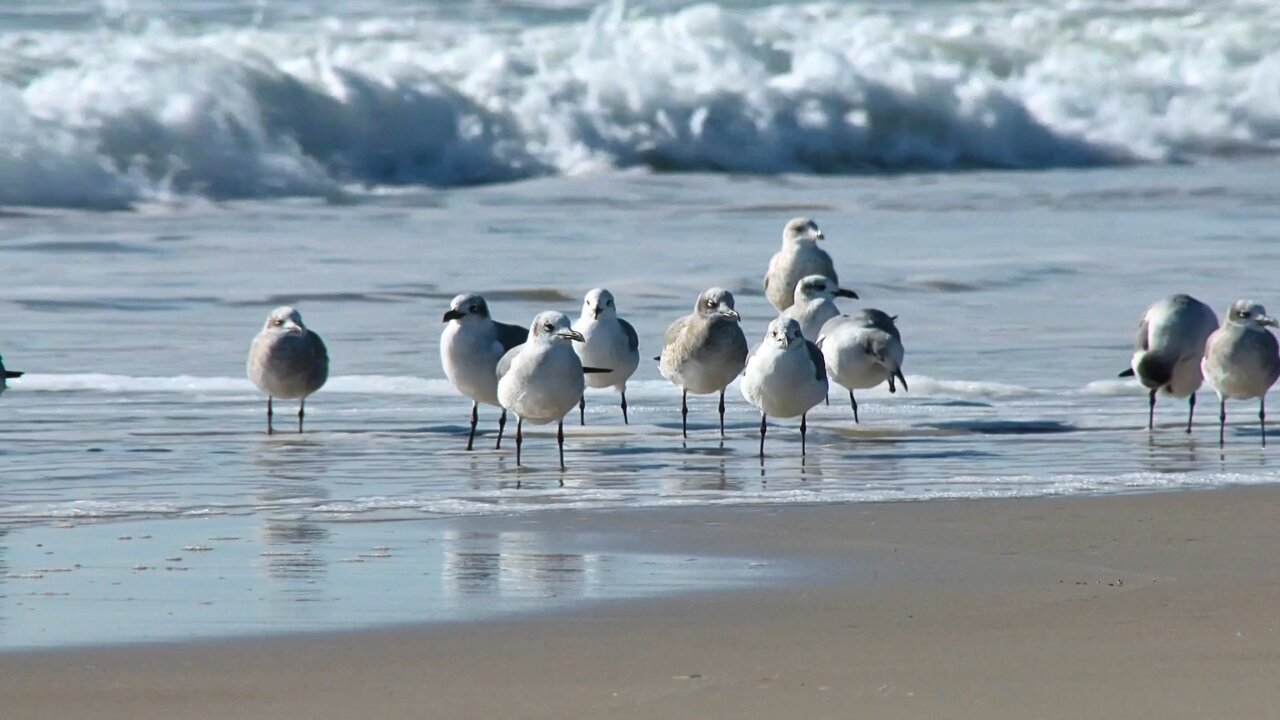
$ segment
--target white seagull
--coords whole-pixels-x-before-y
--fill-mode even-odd
[[[616,387],[621,395],[621,408],[625,423],[629,424],[626,394],[626,383],[636,370],[640,360],[638,335],[632,325],[618,316],[613,295],[607,289],[597,288],[588,292],[585,297],[580,318],[572,327],[584,337],[583,343],[573,346],[584,365],[611,369],[612,373],[588,375],[585,380],[587,387],[597,388]],[[585,424],[585,394],[579,404],[581,424]]]
[[[473,401],[467,450],[472,450],[478,419],[478,403],[501,407],[497,393],[498,382],[496,368],[499,361],[507,351],[525,342],[529,331],[521,327],[494,321],[484,298],[478,294],[464,293],[453,298],[442,320],[447,324],[441,335],[440,346],[442,364],[446,375],[455,388]],[[508,411],[503,407],[499,422],[499,430],[495,448],[500,449]]]
[[[521,464],[522,426],[525,421],[540,425],[558,421],[557,439],[561,470],[565,470],[563,448],[563,418],[580,400],[585,387],[584,373],[608,373],[608,369],[584,368],[578,356],[570,346],[570,341],[583,342],[582,334],[572,329],[569,317],[557,312],[542,312],[534,318],[525,343],[507,352],[497,365],[498,382],[497,393],[502,406],[517,414],[517,465]]]
[[[1222,325],[1207,340],[1201,371],[1220,398],[1220,448],[1224,445],[1227,399],[1245,399],[1259,398],[1259,414],[1262,447],[1266,447],[1265,416],[1265,395],[1280,375],[1280,351],[1275,336],[1266,328],[1279,326],[1276,319],[1267,315],[1264,306],[1250,300],[1237,300],[1230,308]]]
[[[806,452],[807,412],[824,400],[828,390],[828,379],[822,351],[813,343],[804,338],[799,322],[790,318],[780,317],[771,321],[763,342],[747,362],[741,388],[744,398],[761,411],[759,460],[764,461],[764,444],[768,415],[782,418],[801,417],[802,457]]]
[[[782,248],[771,258],[764,280],[764,286],[767,298],[780,312],[793,305],[795,285],[803,278],[812,275],[818,275],[828,278],[838,286],[839,280],[830,256],[815,243],[825,237],[815,222],[807,218],[794,218],[785,225],[782,236]]]
[[[1191,433],[1197,392],[1203,381],[1201,362],[1209,336],[1218,328],[1219,322],[1215,313],[1208,305],[1188,295],[1179,294],[1157,301],[1145,311],[1139,323],[1130,369],[1120,373],[1121,377],[1136,376],[1143,386],[1149,390],[1149,409],[1148,428],[1153,429],[1157,393],[1162,392],[1176,398],[1190,397],[1186,433]]]
[[[267,433],[272,434],[273,398],[301,400],[298,412],[298,431],[302,433],[306,398],[324,385],[328,377],[329,361],[326,347],[319,335],[306,328],[298,311],[291,307],[283,306],[271,311],[263,328],[252,341],[247,363],[247,376],[258,388],[268,395],[267,412]]]
[[[693,313],[677,319],[667,330],[658,362],[661,375],[682,389],[682,433],[687,439],[687,395],[719,393],[720,433],[724,437],[725,389],[743,370],[748,352],[747,342],[739,323],[740,317],[734,308],[734,299],[731,293],[719,287],[712,287],[698,297]]]
[[[895,378],[905,392],[908,388],[902,369],[905,352],[895,321],[895,317],[876,309],[865,309],[852,316],[840,316],[827,321],[816,343],[822,350],[831,379],[848,390],[856,424],[859,420],[854,390],[871,388],[887,381],[891,393],[896,391]]]
[[[835,281],[821,275],[811,275],[803,278],[796,284],[793,304],[780,315],[798,321],[806,338],[817,338],[826,322],[841,314],[834,300],[837,297],[858,299],[858,295],[854,291],[840,288]]]

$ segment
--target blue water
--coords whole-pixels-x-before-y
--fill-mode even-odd
[[[1146,395],[1119,378],[1141,310],[1161,295],[1190,291],[1220,311],[1242,296],[1273,305],[1280,207],[1278,29],[1273,5],[1236,1],[1207,13],[1189,4],[863,3],[622,6],[444,3],[7,3],[0,17],[0,301],[0,349],[9,368],[28,372],[0,397],[0,620],[0,647],[32,644],[70,610],[64,591],[123,618],[46,636],[48,644],[261,631],[278,616],[262,581],[242,624],[194,614],[160,632],[147,614],[189,605],[221,571],[215,562],[173,573],[191,579],[173,586],[133,576],[210,537],[239,537],[221,551],[251,565],[282,551],[268,527],[308,527],[308,554],[331,565],[395,536],[434,537],[433,522],[539,511],[1097,493],[1277,482],[1280,468],[1259,444],[1255,405],[1233,404],[1226,451],[1216,448],[1216,402],[1203,390],[1196,432],[1181,434],[1186,404],[1161,401],[1156,433],[1145,431]],[[667,325],[713,283],[734,290],[752,344],[772,316],[759,282],[786,219],[803,213],[820,222],[843,281],[872,306],[900,316],[910,393],[862,392],[857,426],[840,392],[810,416],[809,456],[801,462],[796,424],[778,422],[763,469],[755,459],[757,416],[730,387],[727,439],[717,438],[713,398],[693,399],[689,442],[680,441],[678,394],[646,360],[629,387],[632,425],[623,427],[614,394],[590,392],[587,427],[568,426],[567,473],[556,470],[553,434],[533,432],[521,472],[509,451],[463,451],[469,404],[450,389],[438,362],[440,318],[455,292],[482,291],[499,319],[522,324],[546,308],[574,315],[589,287],[610,287],[651,358]],[[262,433],[264,401],[243,376],[248,345],[270,308],[294,303],[331,349],[332,379],[307,405],[307,434],[290,433],[286,403],[274,437]],[[419,619],[349,589],[389,587],[395,574],[331,572],[309,577],[332,603],[312,628]],[[596,597],[646,593],[623,558]],[[121,582],[152,602],[115,604],[89,582]],[[144,554],[117,534],[173,540]],[[81,571],[105,552],[113,579]],[[426,573],[444,560],[401,560]],[[482,430],[492,433],[496,412],[483,409]]]

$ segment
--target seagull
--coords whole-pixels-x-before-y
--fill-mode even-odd
[[[805,453],[807,426],[807,412],[822,401],[827,396],[828,380],[822,351],[813,343],[804,338],[799,322],[791,318],[779,317],[771,321],[763,342],[748,361],[740,388],[745,399],[761,411],[759,460],[764,461],[764,445],[768,416],[790,418],[799,415],[801,419],[802,457]]]
[[[1161,391],[1176,398],[1189,397],[1189,409],[1186,432],[1191,433],[1197,392],[1203,381],[1201,365],[1207,339],[1218,327],[1218,317],[1208,305],[1188,295],[1178,294],[1156,302],[1145,311],[1139,325],[1130,369],[1121,372],[1120,377],[1136,377],[1149,392],[1149,408],[1148,429],[1153,429],[1157,393]]]
[[[734,299],[731,293],[719,287],[712,287],[698,297],[693,313],[677,319],[667,330],[659,359],[659,372],[667,379],[682,389],[682,433],[687,439],[687,393],[702,394],[719,392],[720,434],[724,437],[725,389],[744,369],[748,349],[746,339],[739,324],[740,316],[734,309]]]
[[[588,292],[584,299],[581,316],[573,328],[583,336],[584,342],[573,347],[584,365],[611,369],[612,373],[588,375],[585,382],[588,387],[598,388],[615,387],[621,392],[621,407],[625,423],[629,424],[626,396],[626,382],[636,370],[639,364],[638,335],[631,324],[618,317],[614,297],[607,289],[597,288]],[[585,394],[579,404],[581,424],[585,424]]]
[[[837,297],[859,299],[855,291],[839,288],[836,282],[821,275],[809,275],[800,280],[795,287],[793,304],[780,315],[798,321],[806,338],[817,338],[820,334],[823,326],[829,319],[841,315],[833,299]]]
[[[572,329],[568,316],[557,312],[542,312],[533,319],[525,343],[508,351],[499,361],[497,367],[497,394],[502,406],[517,414],[517,465],[521,463],[522,427],[524,420],[540,425],[558,421],[557,439],[561,470],[565,469],[563,449],[563,418],[580,400],[585,388],[584,373],[609,373],[608,369],[584,368],[578,356],[569,345],[569,341],[584,342],[584,335]]]
[[[22,377],[25,373],[18,371],[10,371],[5,369],[2,358],[0,358],[0,391],[4,390],[7,387],[6,380]]]
[[[455,388],[473,401],[467,450],[472,450],[478,419],[478,403],[501,407],[497,393],[496,365],[505,353],[526,341],[529,331],[519,326],[492,321],[486,300],[478,294],[464,293],[453,298],[442,320],[447,324],[441,335],[440,346],[442,364],[446,375]],[[499,430],[495,449],[500,449],[508,411],[503,407],[499,422]]]
[[[1259,416],[1263,447],[1266,446],[1265,423],[1265,395],[1280,375],[1280,351],[1275,336],[1266,328],[1280,326],[1275,318],[1268,316],[1262,305],[1250,300],[1238,300],[1231,306],[1221,327],[1209,335],[1201,365],[1203,374],[1218,394],[1220,401],[1220,447],[1224,446],[1227,399],[1249,399],[1257,397],[1260,403]]]
[[[763,282],[767,298],[781,312],[793,305],[795,285],[803,278],[814,274],[829,278],[837,287],[839,281],[830,256],[816,245],[816,241],[824,239],[824,235],[815,222],[807,218],[794,218],[785,225],[782,236],[782,247],[771,259]]]
[[[328,379],[329,359],[325,345],[319,335],[306,328],[298,311],[288,305],[277,308],[270,313],[263,328],[252,341],[247,363],[247,376],[258,388],[268,395],[267,412],[267,433],[272,435],[273,398],[300,399],[298,418],[298,431],[302,433],[306,397],[320,389]]]
[[[857,389],[868,389],[887,381],[891,393],[896,391],[895,378],[905,391],[909,389],[901,368],[905,352],[895,321],[896,317],[875,309],[864,309],[851,317],[844,315],[831,319],[825,324],[817,342],[825,357],[828,371],[835,382],[848,389],[856,424],[859,420],[857,403],[853,391]]]

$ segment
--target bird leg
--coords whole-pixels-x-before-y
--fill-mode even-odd
[[[860,422],[858,416],[858,405],[855,398],[852,390],[850,390],[849,395],[855,420],[855,424],[858,424]]]
[[[268,396],[267,413],[267,434],[269,435],[273,434],[272,422],[273,412],[272,396]]]
[[[764,446],[767,429],[767,423],[766,425],[767,418],[766,414],[762,412],[761,416],[760,433],[759,458],[762,467],[764,463]]]
[[[557,440],[559,455],[560,467],[561,471],[565,471],[564,454],[564,441],[563,418],[558,422]]]
[[[504,407],[500,416],[498,428],[499,428],[495,449],[500,449],[504,430],[507,420],[507,411]]]
[[[1189,398],[1189,409],[1186,433],[1189,434],[1192,432],[1192,424],[1196,402],[1196,395],[1193,391]]]
[[[800,428],[802,440],[802,457],[806,456],[806,445],[807,423],[807,412],[802,415],[801,425]]]
[[[1220,448],[1224,448],[1224,438],[1226,417],[1225,398],[1221,398],[1220,401]]]
[[[517,466],[521,466],[521,451],[523,439],[522,436],[522,417],[517,416],[516,446],[517,450]]]
[[[1154,410],[1156,402],[1157,389],[1152,389],[1149,394],[1149,416],[1148,429],[1152,430],[1154,426]]]
[[[725,409],[725,391],[723,388],[720,392],[719,402],[720,434],[721,438],[725,437],[724,421]]]
[[[580,413],[580,425],[585,426],[585,393],[580,399],[579,407]]]
[[[1261,435],[1261,441],[1262,447],[1266,448],[1265,405],[1265,393],[1260,399],[1260,406],[1259,415]]]
[[[687,439],[687,417],[688,413],[687,402],[687,390],[682,390],[682,404],[681,408],[682,420],[682,436]]]
[[[628,406],[625,393],[625,387],[621,391],[621,407],[624,418],[624,424],[629,424],[628,413]]]
[[[467,452],[473,450],[473,443],[476,431],[478,420],[478,403],[473,401],[470,417],[470,432],[466,448]]]
[[[300,405],[299,410],[297,414],[298,420],[298,431],[300,434],[303,433],[303,420],[305,413],[305,397],[300,400]]]

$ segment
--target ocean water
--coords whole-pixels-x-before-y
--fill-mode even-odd
[[[1195,433],[1182,434],[1186,403],[1162,399],[1150,434],[1143,390],[1120,378],[1141,310],[1165,294],[1190,291],[1221,312],[1237,297],[1279,306],[1274,269],[1280,266],[1280,7],[1268,2],[1069,2],[661,3],[265,2],[205,0],[198,2],[12,2],[0,10],[0,349],[9,368],[28,372],[0,396],[0,646],[182,637],[274,628],[319,586],[326,611],[305,629],[457,616],[451,604],[384,603],[352,586],[394,588],[404,563],[358,579],[345,570],[298,575],[246,571],[249,600],[213,617],[190,611],[262,558],[297,557],[330,568],[411,535],[420,551],[479,518],[550,510],[1001,497],[1205,487],[1280,481],[1275,452],[1260,449],[1255,403],[1232,404],[1226,450],[1216,448],[1216,398],[1203,389]],[[758,342],[772,314],[759,282],[786,219],[814,216],[854,302],[900,315],[910,392],[863,391],[857,426],[840,390],[810,416],[809,454],[802,462],[796,422],[775,423],[763,468],[755,457],[758,417],[731,386],[726,439],[717,435],[714,397],[692,398],[690,439],[680,440],[679,393],[652,364],[665,327],[713,283],[735,291],[749,341]],[[490,446],[497,411],[482,407],[479,451],[464,452],[469,402],[452,392],[439,365],[438,340],[449,298],[461,290],[485,293],[497,319],[524,325],[545,308],[576,315],[583,292],[608,286],[641,335],[642,366],[629,386],[632,425],[624,426],[612,392],[589,392],[587,426],[567,425],[566,473],[557,470],[553,428],[528,433],[524,468]],[[308,404],[306,434],[291,431],[292,403],[279,404],[275,436],[263,433],[265,402],[243,375],[248,345],[270,308],[294,303],[330,347],[332,379]],[[661,557],[598,559],[591,598],[647,593]],[[178,583],[137,579],[205,545],[238,548]],[[450,599],[449,551],[428,552],[418,593]],[[517,604],[544,594],[518,571],[490,594]],[[522,539],[470,541],[520,567]],[[147,619],[158,606],[186,620],[163,628]],[[166,539],[147,552],[117,537]],[[730,583],[739,573],[672,573]],[[92,587],[126,586],[133,604]]]

